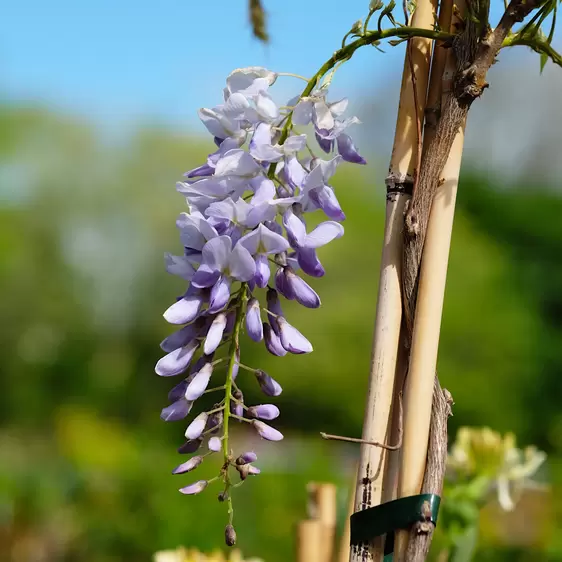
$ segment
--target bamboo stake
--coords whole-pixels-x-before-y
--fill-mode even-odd
[[[443,181],[433,200],[423,253],[420,275],[409,367],[405,385],[405,412],[402,457],[399,485],[399,498],[420,493],[425,471],[435,375],[449,252],[464,138],[464,122],[457,134],[441,176]],[[456,67],[452,51],[447,58],[447,64],[443,79],[443,104],[446,97],[452,95],[451,86]],[[395,552],[395,561],[411,560],[405,556],[408,539],[408,530],[396,533]]]
[[[309,517],[320,522],[322,530],[322,536],[318,545],[318,548],[323,562],[328,562],[332,559],[336,532],[337,514],[336,486],[329,483],[309,483],[308,487],[309,495]]]
[[[424,136],[423,151],[425,152],[430,141],[435,134],[437,120],[440,112],[444,73],[448,52],[439,41],[435,46],[433,53],[427,99],[425,111],[426,121],[424,127]],[[388,451],[383,484],[382,501],[387,502],[397,498],[401,455],[401,450]],[[394,404],[397,404],[398,396],[402,389],[408,363],[408,350],[401,344],[397,363]],[[445,30],[450,29],[453,9],[453,0],[441,0],[439,7],[439,28]],[[396,442],[398,437],[398,429],[401,422],[398,409],[393,408],[392,419],[391,442]],[[405,334],[401,334],[401,343],[405,340]]]
[[[423,116],[428,79],[431,50],[431,41],[423,38],[414,38],[408,51],[411,61],[406,57],[403,74],[394,143],[387,182],[386,220],[373,344],[369,385],[362,437],[364,441],[384,442],[388,437],[389,420],[394,388],[395,369],[402,314],[400,273],[401,266],[403,216],[407,193],[411,188],[418,159],[420,121]],[[355,512],[381,503],[384,449],[363,443],[361,447],[360,460],[355,497]],[[369,545],[363,545],[352,548],[350,552],[350,562],[380,562],[384,557],[384,541],[380,538]],[[419,0],[412,19],[412,25],[429,29],[434,26],[434,0]],[[413,68],[418,95],[414,96],[411,67]]]
[[[327,562],[322,556],[320,546],[322,543],[324,535],[324,528],[322,524],[319,520],[309,519],[298,523],[297,529],[296,546],[297,553],[296,558],[297,562]]]

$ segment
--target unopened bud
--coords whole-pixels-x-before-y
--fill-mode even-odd
[[[225,531],[225,542],[227,546],[231,547],[235,545],[236,543],[236,533],[233,526],[229,524],[229,525],[226,526]]]

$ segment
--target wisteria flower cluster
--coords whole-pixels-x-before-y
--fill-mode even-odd
[[[262,370],[248,367],[241,363],[239,339],[243,329],[253,341],[262,342],[273,356],[310,353],[313,348],[308,339],[286,319],[281,306],[280,296],[309,308],[320,307],[320,297],[303,276],[322,277],[325,272],[316,250],[343,235],[345,217],[330,181],[341,161],[365,164],[347,131],[349,126],[358,122],[356,118],[341,119],[348,100],[327,102],[327,84],[314,90],[316,80],[309,82],[303,94],[280,107],[271,99],[270,88],[280,75],[258,66],[236,70],[227,77],[223,103],[211,109],[201,109],[198,114],[218,146],[203,165],[187,172],[176,189],[187,198],[188,212],[181,213],[177,221],[184,255],[166,255],[167,271],[188,281],[187,291],[163,313],[167,322],[181,327],[160,344],[166,353],[154,368],[161,377],[186,376],[168,395],[170,405],[162,409],[161,418],[168,422],[186,419],[198,398],[207,393],[221,393],[222,399],[210,410],[196,414],[185,430],[186,442],[177,450],[194,456],[174,469],[174,475],[194,471],[209,455],[222,452],[221,472],[211,480],[199,480],[180,489],[183,494],[198,494],[216,479],[224,484],[218,499],[228,503],[229,523],[225,532],[226,544],[235,544],[231,490],[261,471],[253,463],[258,459],[252,450],[234,455],[229,446],[229,421],[233,419],[250,425],[264,440],[279,441],[284,435],[267,423],[279,416],[279,409],[273,404],[246,405],[238,383],[239,368],[252,373],[266,397],[276,397],[283,391],[279,383]],[[316,157],[305,133],[295,128],[311,126],[320,149],[333,155],[327,160]],[[320,209],[329,219],[308,231],[305,215]],[[211,382],[226,364],[226,372],[214,387]],[[224,357],[215,357],[223,345],[229,349]],[[233,483],[234,470],[238,472],[239,482]],[[207,452],[199,452],[205,441]]]

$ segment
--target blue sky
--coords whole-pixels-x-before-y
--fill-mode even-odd
[[[180,127],[197,127],[196,108],[220,103],[224,79],[233,68],[251,65],[262,65],[277,71],[293,72],[309,76],[331,55],[352,23],[365,15],[369,0],[263,0],[269,14],[271,42],[267,47],[252,38],[247,18],[247,0],[98,0],[94,2],[70,0],[20,0],[5,4],[0,24],[0,95],[12,101],[39,103],[52,107],[84,115],[96,122],[112,125],[144,120],[161,121]],[[385,55],[366,47],[338,73],[333,94],[353,95],[356,89],[374,89],[388,78],[390,71],[401,72],[403,58],[402,49],[389,49]],[[302,85],[294,83],[287,87],[287,93],[298,91]]]

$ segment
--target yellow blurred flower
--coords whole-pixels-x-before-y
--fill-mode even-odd
[[[260,559],[256,558],[244,559],[240,551],[236,549],[232,550],[227,558],[221,551],[216,551],[211,554],[204,554],[195,549],[187,549],[180,547],[175,550],[161,551],[156,553],[153,558],[154,562],[264,562]]]
[[[461,427],[458,432],[456,440],[449,453],[448,460],[448,468],[458,474],[468,477],[484,477],[490,479],[493,487],[497,489],[498,501],[503,509],[508,511],[513,509],[522,489],[533,485],[531,478],[545,461],[547,455],[533,446],[527,447],[523,450],[516,448],[516,437],[511,433],[507,433],[504,437],[487,427],[481,428]]]

